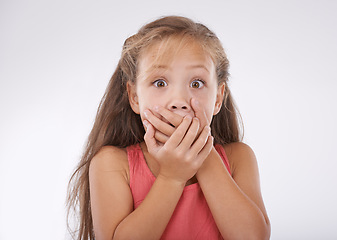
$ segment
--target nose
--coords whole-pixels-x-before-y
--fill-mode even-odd
[[[170,105],[170,110],[182,110],[186,111],[189,110],[189,106],[183,102],[177,101],[174,102],[174,103]]]
[[[186,93],[184,94],[179,94],[175,93],[177,94],[173,94],[170,102],[168,107],[169,107],[170,110],[175,112],[180,113],[183,115],[187,115],[185,114],[191,111],[190,100]]]

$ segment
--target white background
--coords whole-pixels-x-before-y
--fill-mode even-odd
[[[245,140],[255,151],[260,169],[262,191],[272,226],[272,239],[337,239],[337,199],[336,154],[337,114],[336,105],[337,71],[337,0],[304,1],[181,1],[99,1],[0,0],[0,236],[0,240],[17,239],[70,239],[66,232],[64,204],[67,182],[81,154],[87,136],[91,128],[98,105],[119,58],[123,42],[144,24],[164,15],[175,14],[186,16],[203,23],[216,32],[223,43],[231,63],[231,87],[245,124]]]

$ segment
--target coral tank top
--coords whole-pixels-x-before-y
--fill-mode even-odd
[[[191,239],[195,240],[218,239],[223,239],[217,227],[198,182],[185,187],[181,197],[169,222],[161,238],[161,239],[178,240],[186,240]],[[130,171],[130,186],[133,198],[134,208],[135,209],[141,204],[150,190],[156,178],[152,173],[148,167],[144,156],[139,144],[127,147],[128,159]],[[215,145],[216,150],[221,157],[230,174],[230,169],[228,160],[222,145]]]

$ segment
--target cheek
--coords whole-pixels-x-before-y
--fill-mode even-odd
[[[159,98],[155,99],[157,98],[152,99],[152,98],[150,99],[144,99],[143,101],[139,101],[140,112],[144,112],[144,110],[148,109],[152,110],[151,111],[155,109],[155,106],[164,106],[164,104],[162,104]]]
[[[146,94],[146,96],[142,96],[139,100],[139,107],[140,115],[142,120],[146,119],[146,117],[144,113],[145,110],[149,109],[153,114],[159,118],[160,116],[160,115],[156,113],[155,108],[157,106],[164,106],[161,102],[160,100],[163,99],[159,96],[155,96],[154,94],[149,94]]]
[[[202,105],[203,108],[205,112],[208,119],[211,120],[213,116],[216,99],[215,94],[209,92],[206,94],[204,94],[197,96],[197,98]]]
[[[210,108],[206,109],[206,116],[210,123],[212,120],[213,116],[214,108]]]
[[[214,104],[213,101],[207,100],[209,101],[204,101],[200,103],[202,103],[200,107],[202,108],[200,109],[203,109],[205,116],[209,122],[211,122],[213,117],[214,108]]]

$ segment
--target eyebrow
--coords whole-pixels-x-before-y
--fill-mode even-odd
[[[186,68],[190,69],[197,68],[201,68],[207,71],[208,72],[210,71],[208,69],[205,65],[199,64],[195,65],[191,65]]]
[[[170,69],[167,65],[163,65],[155,64],[151,66],[151,68],[155,68],[156,70],[156,68],[161,69]]]
[[[205,65],[199,64],[195,65],[190,65],[186,67],[189,69],[200,68],[206,70],[208,72],[209,72],[208,68]],[[150,68],[159,69],[167,69],[171,70],[169,69],[171,68],[166,65],[155,64]]]

